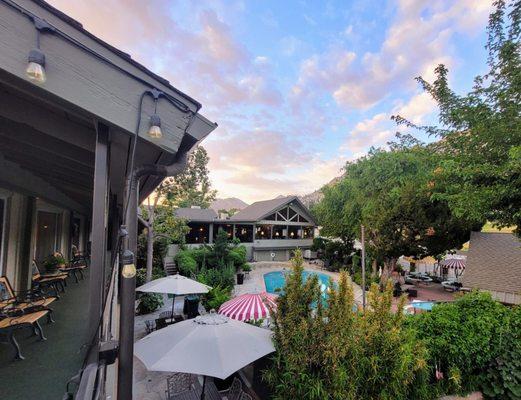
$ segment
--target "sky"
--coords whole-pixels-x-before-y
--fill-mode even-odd
[[[204,105],[200,113],[220,125],[203,143],[210,156],[210,177],[219,197],[237,197],[247,202],[269,199],[281,195],[310,193],[341,174],[341,169],[346,163],[362,156],[373,146],[384,147],[399,129],[389,117],[399,114],[418,124],[432,124],[437,122],[436,104],[419,86],[414,78],[420,76],[432,81],[434,68],[442,62],[450,69],[450,85],[463,94],[471,88],[474,76],[486,72],[485,31],[492,0],[388,0],[320,1],[316,0],[254,1],[238,0],[184,1],[170,0],[47,0],[53,5],[81,22],[86,29],[125,52]],[[427,141],[434,139],[419,135],[420,139]]]

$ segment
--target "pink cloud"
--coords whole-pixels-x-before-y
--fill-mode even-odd
[[[369,52],[359,57],[345,48],[340,47],[329,49],[326,53],[315,54],[302,62],[298,80],[292,92],[297,99],[304,98],[317,91],[328,92],[340,106],[349,109],[367,109],[377,104],[391,93],[400,90],[410,91],[414,89],[413,77],[427,74],[437,63],[453,64],[455,55],[451,55],[450,40],[454,33],[475,34],[477,28],[485,25],[490,9],[490,2],[486,0],[461,0],[456,2],[440,1],[400,0],[398,4],[397,14],[386,34],[386,38],[377,52]]]

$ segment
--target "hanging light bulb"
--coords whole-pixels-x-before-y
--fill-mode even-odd
[[[148,136],[153,139],[158,139],[162,138],[161,124],[161,120],[159,116],[157,114],[153,114],[150,118],[150,126],[148,132]]]
[[[34,49],[30,51],[28,58],[28,65],[26,70],[26,74],[29,80],[37,84],[44,84],[46,80],[45,65],[45,56],[43,52],[39,49]]]

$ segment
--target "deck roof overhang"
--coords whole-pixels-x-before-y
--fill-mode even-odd
[[[141,120],[135,165],[154,164],[171,165],[182,152],[186,152],[217,127],[198,113],[200,104],[133,60],[126,54],[105,43],[83,29],[81,25],[41,0],[0,0],[0,162],[6,168],[0,168],[0,184],[36,196],[43,196],[61,206],[83,213],[90,212],[92,199],[96,130],[98,122],[108,126],[110,131],[110,188],[121,203],[131,141],[135,134],[138,111],[141,107]],[[25,78],[28,52],[35,47],[35,34],[34,17],[46,20],[57,31],[41,34],[41,49],[46,54],[47,82],[38,87]],[[149,118],[154,109],[153,99],[146,95],[140,108],[140,101],[144,91],[156,89],[187,107],[183,111],[163,99],[158,102],[157,113],[161,116],[163,139],[153,140],[146,135]],[[157,185],[161,177],[146,176],[141,179],[140,195],[143,200]]]

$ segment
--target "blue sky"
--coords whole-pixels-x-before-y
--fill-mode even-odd
[[[372,146],[382,146],[393,137],[397,129],[389,116],[398,113],[418,123],[436,122],[436,105],[420,89],[414,80],[419,74],[431,80],[435,65],[443,62],[449,67],[451,83],[456,90],[463,92],[471,87],[474,76],[485,71],[485,30],[491,2],[487,0],[432,1],[416,0],[374,1],[242,1],[94,0],[87,1],[51,0],[52,4],[79,20],[90,31],[125,51],[203,104],[202,114],[219,123],[219,127],[204,144],[209,151],[212,183],[222,197],[238,197],[248,202],[270,198],[282,194],[305,194],[317,189],[339,174],[346,162],[361,156]]]

